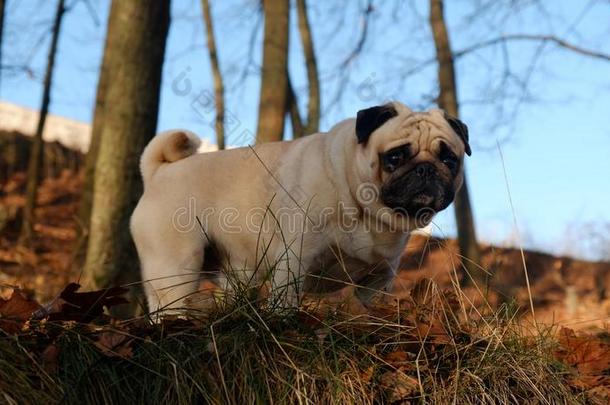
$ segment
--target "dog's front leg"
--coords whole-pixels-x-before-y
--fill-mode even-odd
[[[274,265],[269,268],[268,272],[270,272],[272,282],[271,295],[272,302],[281,306],[288,307],[297,307],[300,303],[300,298],[303,292],[303,288],[305,273],[304,258],[293,258],[290,260],[278,260]]]
[[[374,297],[389,289],[395,276],[394,266],[390,263],[386,261],[382,261],[375,264],[370,267],[367,274],[363,278],[358,281],[355,293],[358,298],[365,306],[369,306]]]
[[[184,300],[194,293],[197,289],[200,271],[203,258],[203,251],[200,247],[180,259],[174,256],[173,252],[160,249],[142,258],[142,276],[150,312],[160,314],[180,313],[184,308]]]

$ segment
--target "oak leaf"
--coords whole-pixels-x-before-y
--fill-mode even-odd
[[[19,332],[22,328],[27,320],[31,318],[34,312],[41,308],[41,305],[36,301],[28,297],[19,289],[14,289],[9,299],[4,299],[0,298],[0,328],[6,332],[12,334]]]

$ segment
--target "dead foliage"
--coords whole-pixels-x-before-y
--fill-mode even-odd
[[[189,315],[165,317],[156,322],[147,317],[119,321],[107,315],[107,309],[125,302],[120,288],[78,293],[78,284],[70,284],[50,303],[42,306],[19,290],[0,302],[0,353],[13,353],[26,356],[18,363],[0,362],[0,373],[21,375],[22,385],[0,385],[1,394],[15,402],[32,401],[34,393],[47,385],[44,400],[52,402],[80,403],[92,401],[119,402],[126,400],[153,402],[163,398],[170,403],[247,403],[258,400],[286,403],[456,403],[559,403],[581,402],[580,391],[589,394],[606,386],[608,365],[607,346],[602,339],[592,342],[564,331],[557,346],[554,341],[520,336],[517,328],[503,317],[476,321],[465,318],[460,295],[453,291],[441,288],[429,279],[423,279],[414,286],[407,297],[380,301],[366,313],[351,314],[326,305],[297,310],[269,308],[268,300],[252,301],[238,299],[205,317]]]
[[[597,335],[582,332],[578,333],[571,329],[561,328],[558,335],[559,346],[555,353],[556,358],[570,366],[572,373],[568,380],[570,385],[586,393],[592,403],[606,404],[610,403],[610,341],[607,334]]]
[[[4,299],[0,298],[0,329],[13,334],[21,330],[26,322],[32,317],[33,313],[40,309],[41,305],[34,300],[28,297],[19,289],[14,289],[9,299]]]

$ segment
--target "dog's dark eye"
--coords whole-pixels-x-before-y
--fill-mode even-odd
[[[457,169],[458,163],[458,161],[456,157],[454,156],[448,156],[442,159],[442,161],[443,164],[448,167],[449,170],[453,172]]]
[[[382,155],[383,169],[388,172],[393,172],[399,167],[404,164],[408,156],[408,145],[404,145],[392,149]]]
[[[457,172],[459,161],[457,157],[449,148],[444,142],[441,142],[441,146],[439,156],[439,158],[444,165],[453,173]]]

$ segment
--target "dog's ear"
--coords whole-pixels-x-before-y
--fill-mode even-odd
[[[398,115],[398,113],[392,104],[386,104],[388,105],[377,106],[358,111],[356,121],[356,132],[358,143],[366,143],[372,133],[390,119]]]
[[[451,127],[460,138],[463,142],[465,146],[465,152],[469,157],[472,152],[469,143],[469,134],[467,125],[457,118],[450,115],[445,112],[444,115],[445,119],[447,120]]]

